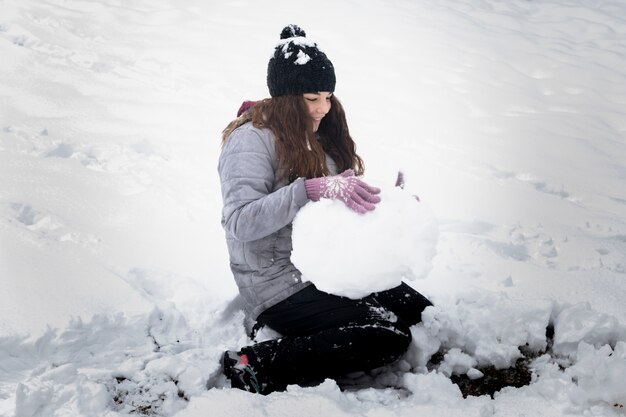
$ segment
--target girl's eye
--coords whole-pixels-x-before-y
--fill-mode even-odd
[[[305,97],[306,100],[311,102],[315,102],[320,98],[318,97]],[[326,96],[326,101],[330,101],[332,97],[333,96],[328,96],[327,98]]]

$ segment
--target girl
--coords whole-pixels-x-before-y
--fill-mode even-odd
[[[300,273],[291,261],[291,224],[299,209],[309,201],[317,201],[321,198],[340,199],[359,216],[374,209],[380,201],[378,188],[370,186],[357,177],[363,174],[363,161],[356,153],[343,108],[334,94],[336,80],[333,64],[299,26],[289,25],[283,29],[280,40],[268,65],[267,81],[271,98],[255,103],[245,102],[236,118],[224,131],[218,168],[223,198],[222,223],[225,230],[231,268],[249,317],[260,326],[266,325],[280,333],[283,337],[224,353],[222,360],[223,371],[233,387],[263,394],[285,389],[288,384],[308,385],[351,372],[368,370],[391,363],[405,352],[411,340],[410,326],[419,322],[422,310],[431,304],[427,299],[404,283],[393,289],[356,300],[320,292],[312,283],[302,282]]]

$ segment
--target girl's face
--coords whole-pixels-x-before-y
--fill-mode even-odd
[[[304,100],[307,106],[308,112],[311,118],[313,126],[313,130],[315,133],[318,129],[321,121],[331,108],[331,98],[334,93],[326,92],[317,92],[313,93],[307,93],[303,94]]]

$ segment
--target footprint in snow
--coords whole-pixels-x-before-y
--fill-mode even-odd
[[[78,244],[82,246],[88,246],[99,243],[99,239],[92,235],[70,230],[62,219],[50,212],[39,210],[28,204],[20,203],[9,203],[0,208],[8,218],[10,223],[22,228],[27,233],[35,237],[39,241],[66,242],[70,242]]]

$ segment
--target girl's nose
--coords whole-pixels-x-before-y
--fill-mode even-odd
[[[318,113],[320,114],[324,114],[324,115],[329,111],[330,107],[330,103],[324,100],[318,108]]]

